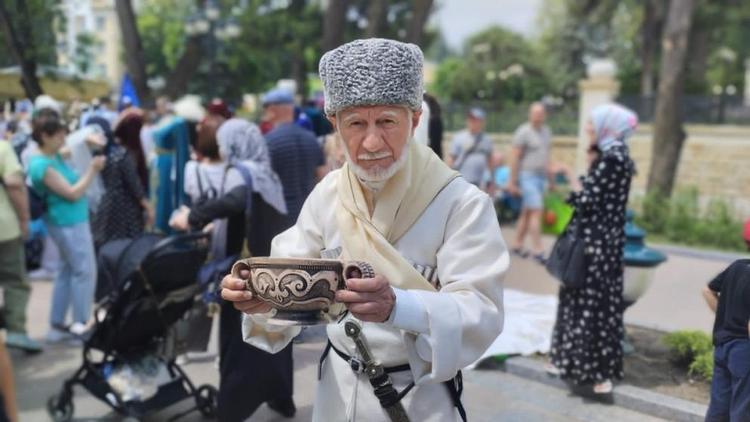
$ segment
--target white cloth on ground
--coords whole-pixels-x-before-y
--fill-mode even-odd
[[[478,360],[470,368],[474,368],[479,361],[489,357],[503,354],[508,355],[514,354],[529,355],[536,353],[548,353],[550,349],[552,330],[555,322],[558,300],[556,295],[539,295],[526,293],[518,290],[504,289],[504,296],[505,322],[502,335],[498,337]]]

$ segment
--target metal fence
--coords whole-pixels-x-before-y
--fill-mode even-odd
[[[468,104],[453,102],[441,102],[443,122],[446,131],[454,131],[464,129],[466,117],[469,108],[476,106],[480,107],[487,113],[486,126],[486,132],[509,133],[514,132],[518,126],[527,121],[528,110],[529,104],[507,104],[483,103],[477,102]],[[547,124],[555,135],[576,135],[578,131],[578,111],[576,102],[558,107],[547,107]]]
[[[750,103],[746,103],[741,95],[725,95],[711,96],[684,95],[681,102],[682,111],[685,123],[700,124],[727,124],[750,125]],[[479,102],[465,103],[450,101],[441,101],[442,113],[445,130],[454,131],[465,128],[466,114],[470,107],[479,106],[487,113],[486,132],[512,133],[521,124],[527,121],[528,104],[501,104],[489,102]],[[555,135],[578,135],[578,99],[570,99],[561,105],[547,107],[547,124]],[[625,95],[617,98],[618,102],[634,110],[642,123],[653,123],[656,101],[654,96]]]
[[[706,96],[684,95],[681,102],[683,116],[685,123],[712,124],[750,124],[750,103],[746,103],[742,95],[724,95]],[[655,96],[628,95],[619,97],[618,102],[636,111],[641,122],[653,122],[656,103]]]

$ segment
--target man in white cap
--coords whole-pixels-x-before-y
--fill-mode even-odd
[[[418,46],[382,39],[369,39],[350,42],[324,55],[319,66],[326,97],[325,111],[343,140],[348,162],[340,169],[329,174],[315,188],[303,207],[296,225],[273,239],[272,257],[329,257],[370,262],[375,270],[375,277],[346,280],[347,289],[337,291],[336,300],[344,304],[349,312],[327,327],[329,346],[321,360],[320,377],[313,414],[313,421],[367,421],[406,420],[392,416],[392,406],[376,396],[367,374],[361,371],[362,354],[345,332],[346,323],[359,323],[375,359],[381,363],[399,395],[395,399],[412,421],[440,421],[464,419],[460,398],[460,370],[477,360],[503,329],[502,279],[510,260],[489,197],[444,164],[429,148],[412,141],[413,130],[419,121],[423,90],[422,72],[423,56]],[[227,276],[223,281],[222,296],[244,312],[243,335],[248,343],[273,353],[283,348],[299,332],[299,328],[270,325],[267,320],[270,307],[243,289],[249,274],[243,271],[238,278]]]

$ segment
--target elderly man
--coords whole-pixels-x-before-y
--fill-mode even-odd
[[[502,278],[510,259],[498,226],[490,198],[449,168],[427,147],[410,140],[420,117],[423,90],[422,75],[423,55],[417,46],[384,39],[369,39],[353,41],[327,53],[320,62],[320,72],[326,94],[326,113],[343,140],[348,163],[328,175],[317,185],[304,205],[296,225],[273,239],[272,257],[333,257],[371,262],[376,274],[373,278],[349,279],[335,297],[349,312],[326,328],[331,352],[323,356],[313,416],[314,421],[382,421],[388,419],[365,374],[357,370],[358,350],[343,328],[348,321],[358,322],[375,358],[383,364],[397,390],[404,393],[400,401],[412,421],[442,421],[463,418],[458,371],[477,360],[501,331],[503,319],[502,302]],[[244,289],[247,272],[224,278],[222,296],[246,314],[242,334],[248,343],[271,352],[279,351],[299,332],[299,328],[274,326],[266,319],[271,309]]]

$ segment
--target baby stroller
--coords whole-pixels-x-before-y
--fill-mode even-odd
[[[83,363],[73,376],[65,381],[60,392],[48,400],[47,409],[53,421],[70,421],[74,413],[73,387],[78,384],[119,413],[136,420],[148,413],[162,409],[188,398],[195,399],[195,406],[171,419],[176,419],[198,409],[205,417],[214,417],[216,412],[217,389],[210,385],[203,385],[196,388],[187,375],[175,362],[175,352],[167,345],[172,326],[194,307],[201,288],[195,278],[207,255],[209,235],[198,233],[166,237],[150,234],[137,238],[124,247],[115,266],[113,291],[99,303],[95,312],[95,324],[83,344]],[[161,379],[158,388],[154,382],[150,387],[151,393],[136,397],[132,394],[124,394],[122,388],[113,388],[112,377],[114,372],[128,367],[134,362],[142,362],[146,358],[157,363]]]

